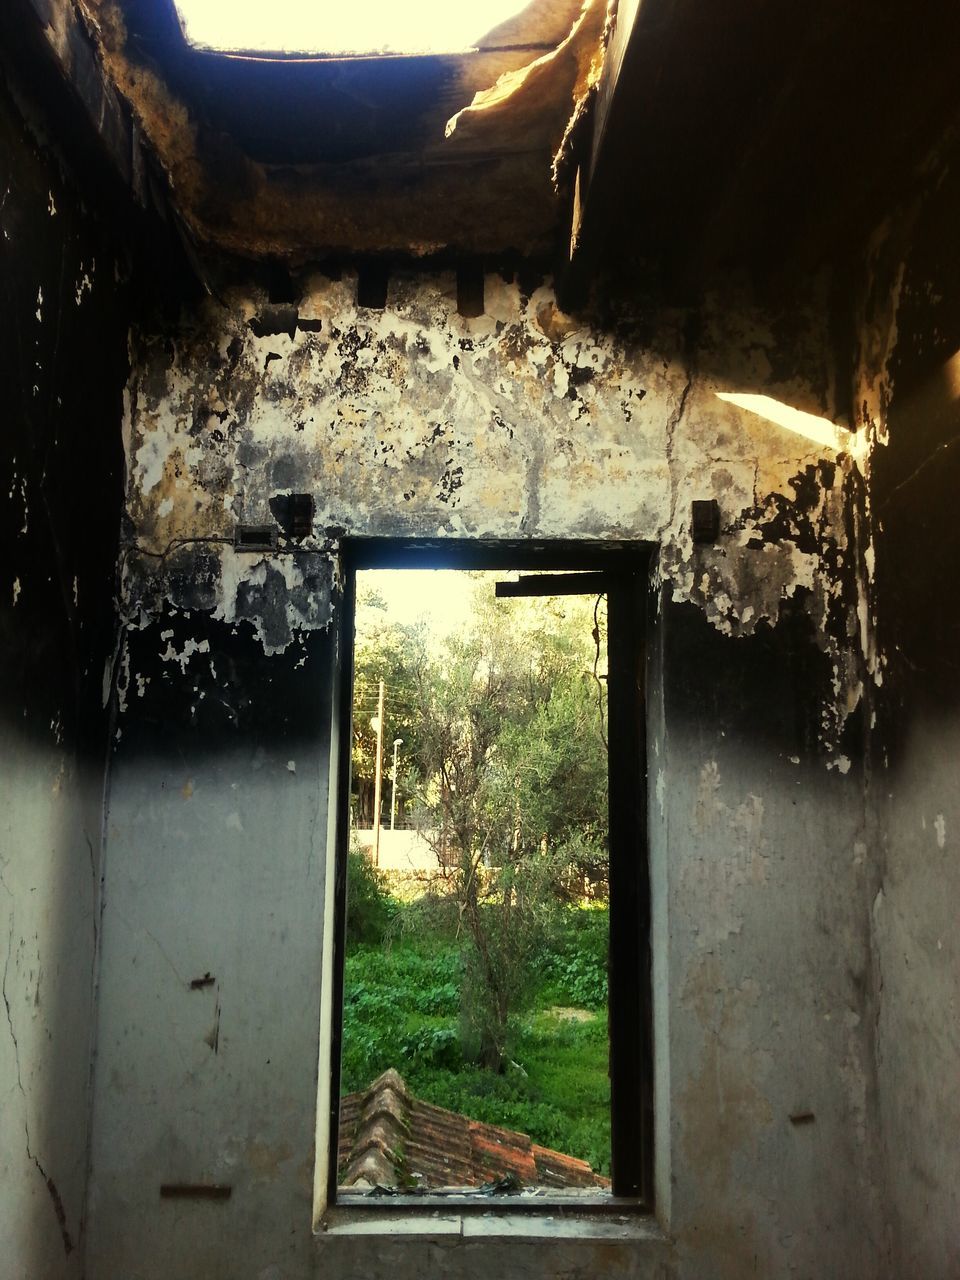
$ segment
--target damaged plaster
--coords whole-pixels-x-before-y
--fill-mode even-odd
[[[526,148],[537,142],[556,149],[556,121],[570,116],[575,106],[598,81],[603,62],[604,44],[603,38],[609,4],[599,0],[584,0],[581,11],[575,18],[569,33],[555,49],[515,71],[504,73],[491,88],[477,93],[469,105],[458,112],[446,123],[445,137],[461,145],[509,150],[515,147],[517,135],[522,136]]]
[[[145,335],[135,341],[128,401],[128,516],[135,535],[124,557],[128,616],[158,616],[164,599],[178,608],[200,608],[233,625],[253,624],[267,652],[282,651],[300,630],[326,627],[331,613],[302,587],[323,571],[341,536],[642,540],[660,549],[659,573],[676,601],[694,603],[718,631],[736,638],[776,624],[785,604],[801,607],[833,669],[833,700],[823,708],[820,740],[832,755],[861,691],[859,576],[846,515],[858,488],[855,460],[748,413],[720,397],[735,385],[829,417],[831,376],[814,309],[791,318],[794,359],[786,373],[777,364],[786,321],[744,303],[734,315],[707,300],[695,340],[681,311],[616,316],[601,324],[561,313],[549,283],[524,291],[516,281],[487,274],[485,313],[475,320],[458,316],[451,275],[393,279],[387,307],[380,312],[356,306],[354,278],[313,277],[297,306],[278,307],[251,293],[208,305],[175,336]],[[233,548],[238,526],[275,527],[270,500],[291,493],[308,493],[316,504],[312,534],[295,547],[280,531],[277,553],[252,554]],[[715,497],[723,530],[716,546],[693,545],[690,503]]]

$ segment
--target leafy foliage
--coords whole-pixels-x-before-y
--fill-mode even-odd
[[[460,999],[461,962],[457,947],[438,945],[427,950],[403,945],[388,947],[361,945],[351,949],[347,956],[344,989],[344,1030],[341,1073],[344,1093],[366,1088],[376,1076],[389,1067],[397,1068],[414,1085],[424,1067],[435,1067],[441,1057],[449,1067],[459,1058],[457,1027]],[[431,1040],[431,1031],[450,1033]]]
[[[558,901],[576,899],[589,887],[604,887],[606,859],[606,754],[601,735],[596,683],[590,670],[594,656],[591,606],[580,599],[497,602],[486,583],[479,583],[471,627],[450,640],[439,662],[424,662],[417,675],[423,719],[420,741],[422,778],[430,780],[421,801],[448,872],[448,889],[458,905],[465,946],[463,1005],[465,1051],[491,1070],[503,1071],[511,1053],[511,1020],[528,1006],[534,994],[532,975]]]
[[[514,1057],[519,1016],[535,1001],[542,954],[555,930],[559,906],[606,893],[607,853],[606,749],[603,737],[604,693],[596,668],[604,626],[603,610],[584,597],[496,600],[490,575],[476,575],[472,618],[462,631],[429,650],[424,632],[390,623],[380,601],[368,596],[357,616],[354,776],[359,808],[372,788],[374,735],[369,726],[370,700],[380,679],[389,683],[384,741],[395,734],[404,738],[403,796],[416,806],[445,874],[445,894],[423,905],[424,918],[446,915],[462,956],[459,986],[461,1008],[460,1051],[482,1066],[503,1074]],[[600,1003],[606,975],[572,954],[550,973],[555,984],[577,992],[577,1002]]]
[[[530,1011],[513,1023],[512,1055],[502,1073],[493,1073],[465,1058],[461,1044],[460,991],[464,965],[458,944],[421,933],[416,942],[351,946],[346,961],[342,1083],[343,1093],[365,1089],[386,1067],[397,1067],[417,1097],[486,1122],[530,1134],[536,1142],[587,1159],[599,1172],[609,1172],[610,1149],[607,1026],[602,1011],[582,1022],[558,1018],[548,1007],[560,992],[570,1004],[569,989],[558,985],[552,975],[565,955],[546,947],[540,958],[548,979]],[[600,936],[606,913],[602,910],[582,913],[565,909],[568,915],[596,917],[589,925],[575,919],[553,931],[558,947],[577,935]]]
[[[385,877],[360,850],[353,848],[348,855],[347,878],[346,935],[348,944],[361,943],[377,943],[384,939],[397,918],[399,905],[389,892]]]
[[[607,975],[609,934],[608,913],[606,909],[584,907],[557,914],[552,940],[543,957],[543,964],[549,996],[556,1004],[600,1010],[606,1007],[608,995]]]

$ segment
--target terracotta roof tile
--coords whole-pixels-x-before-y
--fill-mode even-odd
[[[456,1187],[476,1187],[508,1177],[527,1187],[608,1189],[610,1181],[593,1172],[587,1161],[534,1144],[528,1135],[478,1121],[414,1098],[400,1075],[392,1068],[376,1079],[366,1091],[345,1096],[341,1099],[338,1165],[341,1186],[374,1185],[432,1189]]]

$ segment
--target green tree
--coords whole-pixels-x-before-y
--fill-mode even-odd
[[[358,591],[356,635],[354,653],[354,692],[352,762],[352,786],[355,822],[360,828],[373,825],[376,731],[372,722],[376,715],[380,680],[385,683],[384,744],[384,786],[382,803],[389,804],[391,790],[387,782],[392,764],[392,745],[395,737],[403,740],[397,784],[398,821],[421,782],[417,764],[421,755],[419,741],[422,713],[419,701],[418,667],[424,660],[424,637],[421,629],[391,622],[382,598],[374,591]]]
[[[601,728],[602,686],[595,676],[595,625],[593,603],[570,597],[548,600],[496,601],[489,578],[478,582],[473,619],[463,635],[450,638],[439,655],[421,662],[416,672],[421,718],[419,760],[421,807],[447,877],[465,947],[463,1010],[466,1039],[486,1066],[501,1071],[508,1056],[511,1019],[535,993],[538,954],[561,899],[579,894],[588,882],[601,887],[605,880],[607,826],[606,757]]]

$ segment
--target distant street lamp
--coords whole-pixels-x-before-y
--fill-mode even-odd
[[[374,833],[373,856],[374,865],[379,867],[379,853],[381,822],[380,810],[381,804],[382,762],[385,686],[383,679],[379,680],[377,716],[371,720],[371,726],[375,729],[376,739],[375,782],[374,805]]]
[[[391,823],[390,827],[391,831],[395,829],[396,807],[397,768],[398,758],[398,748],[403,742],[403,738],[396,738],[393,743],[392,795],[391,812]]]

